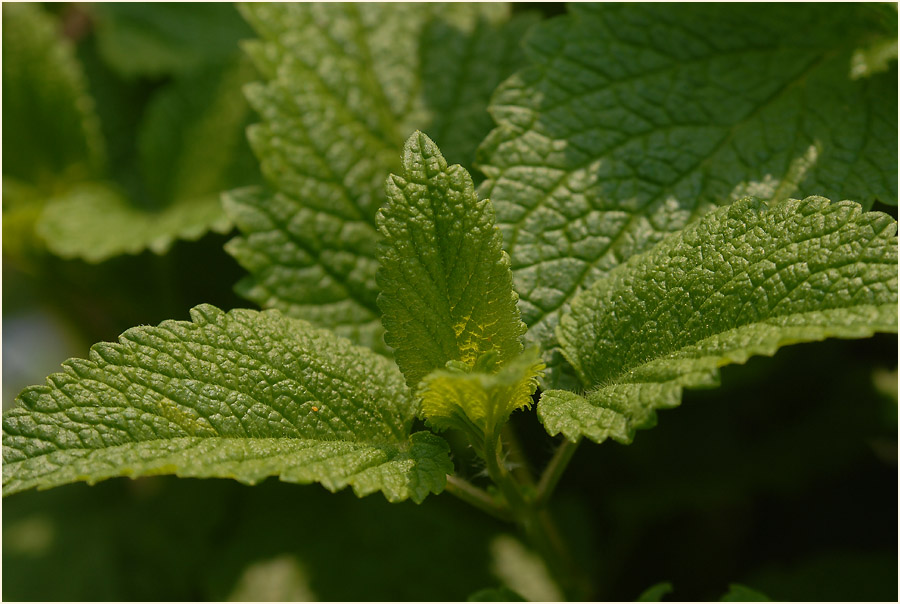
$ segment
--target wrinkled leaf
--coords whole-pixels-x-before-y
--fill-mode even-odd
[[[454,161],[470,161],[476,146],[492,126],[486,105],[493,88],[521,63],[517,43],[531,18],[508,19],[508,6],[497,4],[362,4],[247,4],[241,9],[261,38],[245,45],[267,82],[248,87],[246,95],[263,120],[250,130],[250,139],[272,190],[234,191],[226,201],[226,209],[244,235],[230,242],[227,249],[252,274],[238,285],[238,292],[255,302],[332,329],[385,353],[377,304],[375,213],[385,200],[384,179],[398,170],[402,144],[416,128],[447,139],[448,157]]]
[[[47,384],[23,390],[17,407],[3,414],[3,473],[4,495],[32,488],[47,488],[75,481],[95,482],[113,477],[165,474],[194,477],[228,477],[251,485],[269,476],[296,483],[320,482],[332,491],[350,485],[360,497],[381,489],[389,500],[422,500],[430,492],[441,492],[451,466],[445,441],[425,431],[409,435],[416,406],[396,368],[388,360],[326,332],[278,313],[235,310],[226,314],[210,305],[194,308],[191,322],[166,321],[159,326],[129,329],[117,343],[94,345],[89,360],[72,359],[64,365],[64,372],[49,376]]]
[[[655,425],[657,409],[678,406],[683,388],[717,386],[718,366],[745,362],[751,355],[772,355],[781,346],[833,337],[854,338],[897,330],[897,252],[896,221],[879,212],[864,213],[856,202],[833,202],[813,196],[804,200],[789,200],[769,209],[751,197],[714,212],[610,273],[574,299],[571,314],[564,316],[557,332],[565,354],[589,390],[585,396],[555,389],[544,393],[537,411],[550,434],[562,433],[572,441],[583,435],[599,443],[608,438],[629,444],[636,430]]]
[[[494,223],[493,208],[489,200],[479,200],[468,172],[459,165],[449,166],[436,145],[424,134],[416,131],[404,146],[402,169],[399,175],[391,175],[386,185],[389,202],[378,212],[376,220],[383,238],[379,250],[378,284],[382,291],[377,300],[385,330],[385,341],[394,351],[394,356],[410,387],[415,387],[425,375],[451,361],[459,361],[471,368],[484,353],[492,352],[499,367],[519,355],[522,349],[519,339],[526,329],[519,317],[508,257],[501,247],[501,235]]]
[[[538,25],[525,44],[533,65],[503,82],[489,108],[498,125],[480,149],[480,166],[488,177],[480,192],[495,203],[530,339],[549,351],[555,344],[554,333],[559,317],[575,295],[622,262],[717,206],[750,194],[769,200],[808,195],[858,199],[864,207],[897,201],[897,68],[862,79],[851,78],[851,56],[883,29],[865,5],[783,4],[573,4],[568,15]]]

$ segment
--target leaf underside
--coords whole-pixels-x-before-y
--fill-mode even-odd
[[[853,51],[877,34],[863,5],[783,5],[651,4],[597,5],[576,3],[570,6],[570,14],[538,25],[525,42],[532,65],[501,84],[489,108],[498,125],[479,150],[480,166],[488,178],[479,192],[494,200],[531,340],[549,352],[555,347],[555,327],[574,295],[635,254],[647,250],[668,233],[679,230],[714,207],[748,195],[777,200],[809,195],[859,199],[867,209],[875,201],[897,204],[897,62],[888,71],[855,80],[850,76]]]
[[[405,143],[401,174],[391,176],[386,185],[389,202],[377,213],[377,223],[383,238],[379,248],[380,266],[377,273],[378,284],[382,291],[377,300],[383,315],[386,342],[394,351],[395,360],[412,389],[431,371],[443,368],[448,361],[460,361],[471,368],[484,353],[492,352],[499,366],[518,356],[522,349],[520,338],[526,328],[519,319],[508,256],[503,252],[500,232],[494,224],[493,209],[489,200],[479,200],[468,172],[459,165],[448,166],[436,144],[418,131]]]
[[[427,432],[409,434],[416,406],[395,366],[382,357],[323,331],[274,311],[237,310],[225,313],[209,305],[193,309],[191,322],[167,321],[157,327],[134,328],[121,336],[119,342],[94,345],[89,360],[74,359],[64,363],[64,372],[49,376],[47,385],[28,388],[19,395],[19,406],[3,414],[3,495],[31,488],[48,488],[75,481],[95,482],[112,477],[175,474],[180,476],[232,478],[251,484],[270,476],[297,483],[319,482],[333,491],[350,485],[360,497],[380,489],[390,501],[422,501],[428,493],[442,491],[446,474],[452,470],[445,441]]]
[[[574,299],[571,313],[563,317],[558,332],[564,353],[590,391],[584,396],[556,389],[543,393],[537,412],[551,434],[563,433],[571,441],[583,435],[599,443],[608,438],[629,444],[636,430],[654,426],[657,410],[679,405],[682,389],[717,386],[719,366],[744,362],[752,355],[773,355],[780,346],[834,337],[851,338],[867,337],[878,331],[897,332],[897,250],[896,221],[881,212],[864,213],[856,202],[833,202],[812,196],[801,201],[789,200],[770,208],[750,197],[718,210],[618,268]]]
[[[271,189],[234,191],[226,200],[226,209],[244,235],[229,242],[227,249],[251,274],[238,285],[238,292],[254,302],[333,329],[357,342],[385,353],[378,304],[375,213],[385,200],[384,179],[400,167],[398,159],[405,139],[417,128],[448,141],[445,149],[452,160],[471,162],[475,148],[491,127],[486,101],[496,85],[520,64],[521,54],[516,45],[531,18],[508,19],[508,6],[496,4],[305,4],[247,4],[241,9],[260,37],[245,47],[267,81],[247,87],[247,97],[263,121],[250,129],[250,139]]]

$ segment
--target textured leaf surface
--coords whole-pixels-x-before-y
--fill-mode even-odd
[[[92,102],[86,91],[86,82],[71,45],[58,33],[56,21],[37,5],[12,3],[3,5],[3,33],[2,38],[3,62],[2,72],[3,96],[3,147],[7,152],[3,162],[4,179],[12,178],[48,192],[73,180],[93,176],[103,163],[104,147]],[[4,182],[4,199],[8,197]]]
[[[478,143],[492,126],[486,103],[495,86],[519,64],[518,40],[531,18],[508,20],[508,7],[496,4],[402,4],[398,3],[308,4],[247,4],[242,10],[261,38],[246,47],[268,81],[248,87],[247,96],[263,121],[251,129],[249,136],[273,191],[237,191],[226,201],[227,210],[244,235],[230,242],[227,249],[252,274],[237,286],[240,293],[255,302],[334,329],[358,342],[385,351],[376,299],[375,213],[385,200],[384,179],[398,170],[402,144],[416,128],[446,139],[449,159],[469,162]]]
[[[418,391],[422,401],[422,413],[431,427],[441,430],[453,428],[465,431],[473,437],[470,442],[481,443],[505,423],[513,411],[530,407],[533,395],[538,385],[538,379],[544,366],[538,357],[536,349],[530,349],[528,353],[520,356],[494,374],[494,367],[476,367],[473,372],[467,367],[448,362],[448,368],[435,371],[427,375],[422,381]]]
[[[491,113],[499,125],[480,149],[481,166],[488,178],[481,192],[495,202],[531,339],[550,349],[559,316],[579,289],[590,285],[617,265],[717,206],[747,195],[778,199],[816,194],[838,199],[853,198],[869,208],[875,199],[895,205],[897,196],[897,63],[887,73],[851,80],[851,57],[855,49],[880,33],[863,5],[637,4],[617,5],[572,4],[569,15],[540,24],[526,42],[533,65],[507,80],[492,99]]]
[[[350,485],[359,496],[382,490],[389,500],[422,500],[430,492],[440,492],[451,466],[445,441],[427,432],[408,434],[416,408],[399,372],[389,361],[332,334],[277,313],[236,310],[227,314],[209,305],[192,310],[192,322],[166,322],[157,327],[134,328],[122,335],[118,344],[96,344],[89,360],[69,360],[64,372],[50,376],[47,385],[28,388],[19,397],[20,406],[3,414],[3,469],[4,495],[35,487],[46,488],[80,480],[94,482],[116,476],[167,474],[195,477],[227,477],[251,484],[273,475],[297,483],[319,482],[333,491]]]
[[[772,355],[781,346],[833,337],[853,338],[897,330],[897,250],[896,221],[879,212],[864,213],[855,202],[830,203],[824,198],[811,197],[804,200],[789,200],[769,209],[750,197],[713,213],[613,271],[574,299],[571,314],[563,316],[558,333],[565,354],[590,391],[585,397],[561,390],[545,391],[537,411],[551,435],[561,432],[572,441],[583,434],[599,443],[608,438],[625,443],[632,441],[635,430],[655,425],[655,410],[679,405],[682,388],[715,386],[720,365],[745,362],[750,355]]]
[[[239,90],[252,77],[252,67],[245,61],[234,61],[195,72],[190,77],[173,82],[155,97],[147,109],[138,138],[139,160],[144,186],[142,190],[125,192],[119,187],[99,182],[82,183],[49,200],[36,229],[50,250],[65,258],[78,257],[94,263],[125,253],[138,253],[148,248],[156,253],[165,253],[176,239],[196,240],[209,231],[225,233],[233,226],[221,207],[220,191],[232,186],[258,181],[250,152],[243,138],[243,128],[249,117],[249,108]]]
[[[401,174],[389,177],[386,186],[389,202],[377,213],[377,225],[383,237],[379,250],[378,284],[382,290],[376,302],[382,311],[386,344],[393,348],[396,361],[411,388],[415,387],[425,375],[451,361],[460,361],[471,368],[481,355],[492,351],[499,366],[517,356],[522,350],[520,339],[526,328],[520,320],[507,256],[501,247],[501,235],[494,223],[493,208],[489,200],[479,200],[468,172],[459,165],[449,166],[435,143],[419,131],[409,138],[404,148]]]

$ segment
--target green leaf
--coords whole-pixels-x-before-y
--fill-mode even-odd
[[[252,33],[231,3],[166,2],[149,4],[129,3],[100,3],[89,6],[96,21],[96,38],[99,52],[109,66],[125,78],[144,77],[157,78],[169,75],[180,75],[193,71],[209,62],[227,58],[237,50],[237,41],[248,36]]]
[[[495,373],[495,355],[486,355],[473,370],[464,364],[452,361],[447,363],[447,369],[433,371],[424,378],[417,389],[422,402],[422,415],[427,419],[429,426],[437,430],[458,429],[469,435],[469,440],[482,455],[485,445],[515,410],[530,407],[544,363],[538,358],[537,349],[530,349],[527,353],[519,356]],[[485,363],[484,358],[491,359]]]
[[[528,600],[508,587],[502,586],[495,588],[488,588],[480,590],[472,594],[468,597],[467,601],[471,602],[486,601],[509,602],[524,602]]]
[[[2,65],[3,103],[3,146],[7,151],[3,164],[4,184],[4,199],[8,199],[7,179],[14,179],[21,184],[36,187],[45,193],[55,191],[73,181],[95,175],[102,166],[105,151],[92,101],[86,90],[85,79],[71,44],[60,35],[56,21],[36,4],[3,4]]]
[[[43,213],[36,226],[37,232],[52,252],[63,258],[80,258],[89,262],[100,262],[123,253],[136,254],[148,248],[158,254],[165,253],[176,239],[196,240],[210,230],[221,233],[229,232],[231,223],[223,213],[217,196],[179,200],[159,211],[150,211],[135,206],[133,199],[112,183],[95,182],[76,185],[63,194],[48,201]]]
[[[384,238],[379,247],[378,285],[383,289],[377,301],[382,312],[386,343],[394,349],[394,356],[410,387],[415,387],[425,375],[451,361],[459,361],[471,368],[484,353],[493,352],[499,367],[519,355],[522,349],[520,338],[526,328],[519,318],[508,257],[502,249],[501,235],[494,223],[493,208],[489,200],[479,200],[468,172],[459,165],[449,166],[434,142],[419,131],[409,138],[404,148],[401,175],[391,175],[386,185],[389,201],[377,214],[377,225]]]
[[[121,336],[119,343],[94,345],[89,360],[68,360],[62,373],[51,375],[46,385],[28,388],[19,396],[19,406],[3,414],[3,473],[4,495],[35,487],[46,488],[81,480],[92,483],[112,477],[169,474],[190,477],[228,477],[251,485],[271,475],[293,483],[319,482],[332,491],[350,485],[359,497],[381,489],[391,502],[410,498],[420,503],[429,492],[440,492],[452,467],[446,442],[429,432],[409,433],[416,406],[396,368],[384,357],[274,311],[262,312],[237,310],[225,313],[209,305],[193,309],[191,322],[166,321],[158,327],[133,328]]]
[[[498,125],[480,149],[480,166],[488,177],[480,193],[494,200],[531,340],[551,350],[559,317],[578,291],[606,275],[612,268],[715,207],[747,195],[776,199],[810,195],[858,199],[868,208],[875,201],[897,204],[897,70],[851,80],[851,54],[881,30],[864,5],[784,4],[575,4],[568,15],[539,24],[525,42],[533,65],[505,81],[493,98],[490,109]]]
[[[863,213],[859,205],[849,201],[834,203],[812,196],[804,200],[789,200],[770,208],[750,197],[718,210],[618,268],[574,299],[571,314],[563,316],[558,333],[564,353],[590,391],[585,397],[559,390],[544,392],[537,411],[550,434],[562,433],[572,441],[583,435],[599,443],[608,438],[629,444],[636,430],[655,425],[656,409],[678,406],[683,388],[717,386],[719,366],[744,362],[752,355],[772,355],[781,346],[833,337],[848,338],[867,337],[878,331],[897,332],[897,249],[896,222],[882,212]]]
[[[660,602],[664,596],[675,591],[671,582],[660,582],[648,588],[641,593],[635,601],[638,602]]]
[[[728,592],[722,596],[720,601],[725,602],[768,602],[772,600],[760,592],[740,584],[730,584]]]
[[[245,128],[250,120],[251,112],[241,90],[255,75],[255,70],[249,60],[241,56],[236,56],[227,61],[208,65],[194,71],[162,88],[148,105],[138,136],[139,163],[150,197],[161,201],[211,197],[219,198],[221,191],[230,187],[253,183],[259,180],[253,156],[245,139]]]
[[[159,255],[166,252],[176,239],[196,240],[209,231],[227,233],[233,225],[225,214],[220,199],[221,191],[229,187],[256,182],[259,178],[243,134],[250,110],[240,91],[254,73],[248,61],[238,59],[219,65],[208,66],[166,86],[149,103],[138,135],[139,167],[142,173],[144,186],[138,190],[123,191],[120,187],[100,182],[81,183],[48,201],[36,230],[51,251],[64,258],[81,258],[90,262],[99,262],[124,253],[138,253],[148,248]]]
[[[380,351],[387,352],[381,340],[380,313],[377,305],[375,212],[385,202],[384,179],[398,170],[401,148],[411,132],[422,129],[447,138],[452,160],[467,161],[493,124],[486,110],[489,95],[497,84],[521,63],[516,43],[531,18],[508,19],[508,6],[495,4],[307,3],[299,4],[246,4],[242,10],[261,38],[245,46],[268,81],[248,87],[246,95],[263,120],[248,132],[271,191],[233,191],[225,207],[243,235],[228,244],[227,250],[252,274],[238,285],[238,291],[252,301],[338,331]]]

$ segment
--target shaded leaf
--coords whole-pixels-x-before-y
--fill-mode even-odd
[[[237,41],[252,34],[232,3],[165,2],[148,4],[112,2],[92,5],[91,10],[97,22],[96,31],[98,48],[102,57],[116,72],[125,77],[157,77],[188,73],[206,64],[211,60],[221,60],[233,54],[237,48]]]
[[[857,199],[867,208],[875,201],[897,203],[897,66],[865,79],[851,80],[851,55],[883,30],[877,18],[863,5],[608,4],[571,4],[570,14],[538,25],[525,46],[533,65],[503,82],[489,108],[498,125],[480,149],[480,166],[488,177],[480,193],[494,200],[531,340],[549,351],[555,346],[554,329],[574,296],[634,254],[640,253],[715,207],[747,195],[776,199],[812,194]],[[560,360],[548,352],[546,357],[553,366]]]
[[[674,591],[673,584],[667,581],[658,583],[648,588],[641,593],[635,601],[638,602],[660,602],[664,596],[673,592]]]
[[[261,38],[245,46],[268,81],[248,87],[246,95],[263,120],[250,130],[250,138],[271,191],[233,192],[225,206],[243,234],[226,248],[252,274],[238,285],[238,292],[255,302],[336,330],[384,353],[377,305],[375,213],[385,200],[384,179],[400,168],[399,158],[404,141],[416,128],[447,137],[450,160],[467,161],[492,124],[485,108],[492,89],[520,63],[517,40],[532,18],[508,19],[508,6],[496,4],[247,4],[241,9]]]
[[[84,76],[71,44],[62,38],[55,20],[36,4],[10,3],[3,6],[3,65],[2,69],[3,99],[3,146],[7,151],[3,164],[5,206],[14,187],[7,186],[10,178],[22,185],[34,187],[46,195],[74,181],[95,175],[102,167],[105,151],[92,101],[88,94]]]
[[[734,583],[729,585],[729,591],[722,597],[720,601],[725,602],[767,602],[772,600],[763,594],[744,585]]]

